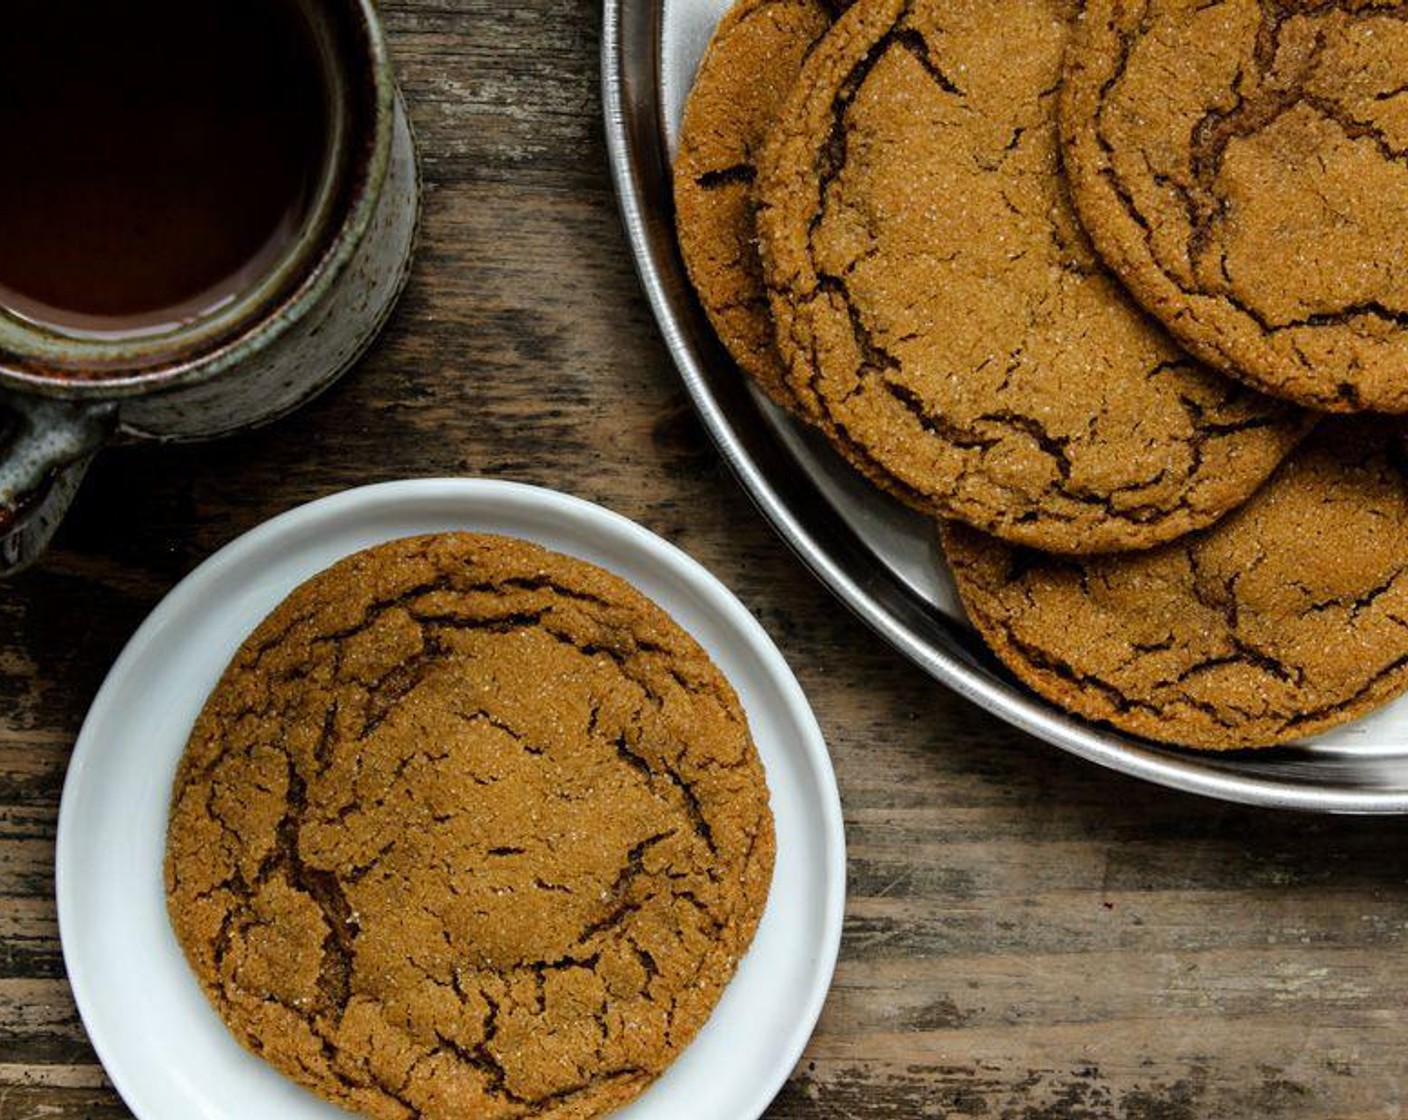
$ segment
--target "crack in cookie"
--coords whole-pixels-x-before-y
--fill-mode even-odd
[[[298,589],[245,642],[197,721],[176,779],[168,839],[167,886],[172,925],[205,992],[241,1043],[329,1100],[375,1117],[581,1118],[599,1115],[639,1095],[705,1021],[755,931],[771,878],[774,841],[764,779],[737,697],[698,645],[656,607],[615,577],[584,563],[504,538],[452,534],[394,542],[351,557]]]

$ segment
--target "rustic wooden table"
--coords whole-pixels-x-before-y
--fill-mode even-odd
[[[52,895],[53,836],[64,769],[85,709],[117,652],[158,598],[211,551],[274,513],[356,484],[415,475],[483,475],[559,487],[615,508],[680,544],[730,584],[778,640],[815,705],[835,756],[849,830],[851,898],[835,987],[808,1053],[768,1116],[834,1118],[979,1116],[1017,1120],[1402,1117],[1408,1106],[1408,847],[1402,822],[1297,818],[1233,808],[1147,787],[1064,757],[994,721],[923,676],[835,605],[756,515],[695,422],[639,291],[618,223],[599,125],[597,0],[390,0],[383,6],[420,139],[427,185],[422,241],[412,283],[386,335],[367,360],[322,400],[269,430],[207,448],[114,450],[102,456],[48,559],[0,592],[0,1119],[129,1116],[97,1065],[66,987]]]

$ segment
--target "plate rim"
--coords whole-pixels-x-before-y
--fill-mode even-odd
[[[694,592],[707,594],[709,611],[717,613],[729,629],[741,635],[781,697],[789,719],[802,733],[797,740],[801,772],[815,782],[820,799],[807,805],[817,815],[826,846],[817,863],[824,885],[819,904],[823,917],[807,979],[807,997],[792,1022],[769,1078],[760,1081],[748,1102],[749,1118],[760,1117],[787,1083],[812,1036],[832,987],[843,934],[848,864],[843,813],[835,771],[820,723],[795,673],[768,632],[732,590],[698,560],[648,528],[601,504],[552,488],[493,478],[419,477],[362,485],[294,506],[235,537],[179,580],[160,600],[129,638],[95,695],[75,741],[62,789],[56,829],[54,883],[59,936],[66,976],[87,1037],[115,1091],[140,1120],[175,1120],[156,1111],[121,1060],[111,1060],[119,1051],[110,1034],[120,1026],[95,1013],[94,983],[84,958],[72,948],[75,899],[74,845],[78,843],[72,790],[80,789],[86,767],[101,743],[97,726],[145,647],[197,599],[203,586],[289,532],[303,531],[320,517],[336,518],[359,509],[376,510],[379,500],[401,496],[462,499],[471,512],[476,501],[497,498],[513,503],[546,504],[589,525],[592,520],[635,553],[660,565]]]
[[[1234,773],[1213,765],[1220,756],[1178,751],[1136,741],[1072,717],[964,655],[958,645],[906,590],[883,572],[850,571],[864,546],[832,511],[820,508],[808,482],[769,477],[710,382],[702,342],[680,321],[672,301],[682,271],[671,230],[664,235],[643,194],[644,162],[661,151],[664,128],[659,116],[660,33],[665,0],[604,0],[601,52],[601,96],[610,170],[623,226],[642,288],[681,380],[716,447],[747,494],[781,538],[824,585],[881,638],[932,677],[1009,724],[1084,760],[1162,786],[1231,803],[1276,809],[1350,815],[1408,815],[1408,790],[1338,787]],[[647,38],[649,58],[645,79],[631,68],[629,34]]]

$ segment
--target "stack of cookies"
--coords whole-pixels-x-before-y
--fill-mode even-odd
[[[1283,744],[1357,717],[1408,689],[1408,467],[1392,415],[1408,409],[1408,3],[1182,0],[741,0],[718,27],[687,107],[674,179],[681,248],[702,304],[736,362],[774,401],[823,433],[840,454],[880,488],[937,521],[970,618],[998,656],[1033,689],[1075,713],[1157,741],[1213,750]]]

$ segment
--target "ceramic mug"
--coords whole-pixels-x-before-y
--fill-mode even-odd
[[[228,308],[157,336],[134,341],[73,337],[0,312],[0,576],[33,562],[46,546],[98,448],[115,440],[194,441],[215,438],[274,420],[314,397],[350,367],[383,326],[407,278],[418,215],[420,187],[412,133],[390,62],[383,30],[370,0],[301,0],[324,61],[332,108],[330,153],[317,206],[300,235],[276,266]]]

